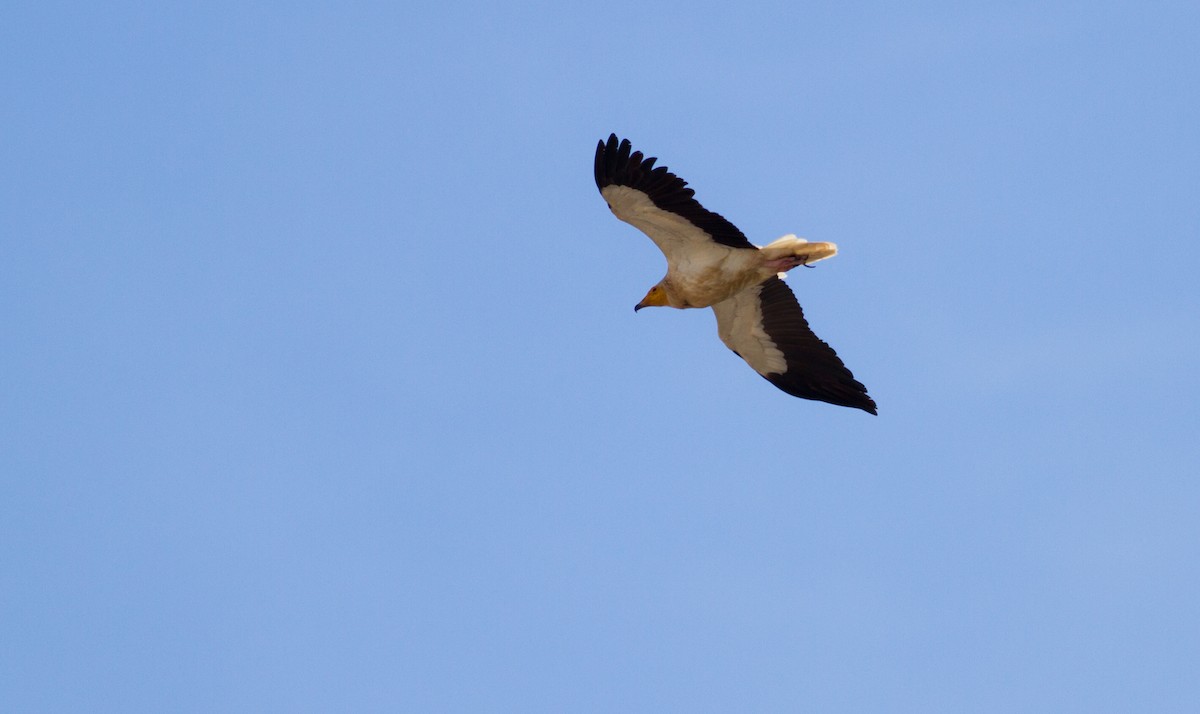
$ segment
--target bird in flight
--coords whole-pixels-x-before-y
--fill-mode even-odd
[[[832,242],[809,242],[790,234],[762,247],[754,246],[733,223],[701,206],[686,182],[638,151],[633,151],[630,142],[613,135],[597,144],[594,174],[598,189],[615,216],[644,232],[666,255],[668,272],[635,307],[668,306],[681,309],[711,307],[716,315],[719,338],[769,382],[790,395],[877,413],[877,406],[830,346],[813,334],[792,291],[781,279],[788,270],[834,256],[838,250]]]

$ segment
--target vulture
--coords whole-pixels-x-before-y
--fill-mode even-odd
[[[678,309],[711,307],[716,316],[718,335],[724,344],[769,382],[789,395],[877,413],[876,404],[834,351],[811,331],[796,297],[782,279],[791,268],[809,265],[837,254],[835,243],[810,242],[789,234],[761,247],[751,244],[744,234],[725,218],[702,207],[685,181],[639,151],[632,151],[631,142],[613,135],[597,144],[594,167],[596,185],[614,216],[644,232],[664,254],[668,265],[666,276],[651,288],[634,309],[665,305]]]

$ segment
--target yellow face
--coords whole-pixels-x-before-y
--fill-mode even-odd
[[[635,312],[644,307],[657,306],[666,306],[670,304],[664,289],[659,285],[655,285],[635,307]]]

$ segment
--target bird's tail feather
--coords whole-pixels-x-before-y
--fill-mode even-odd
[[[809,242],[794,235],[786,235],[761,248],[765,258],[769,260],[788,258],[797,259],[797,264],[811,265],[812,263],[832,257],[838,252],[836,244],[829,242]]]

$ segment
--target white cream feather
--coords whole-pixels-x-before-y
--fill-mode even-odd
[[[644,192],[626,186],[608,185],[600,191],[615,215],[645,233],[662,251],[668,262],[667,275],[661,283],[673,307],[706,307],[716,304],[798,264],[809,264],[836,255],[837,249],[833,243],[810,243],[793,235],[786,235],[759,249],[735,248],[718,243],[708,234],[677,214],[658,208]]]
[[[719,336],[724,344],[739,355],[760,375],[781,374],[787,372],[787,363],[784,355],[776,346],[774,341],[763,329],[761,302],[760,297],[762,287],[757,285],[739,292],[727,300],[714,304],[712,308],[716,316]]]

